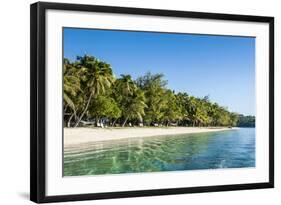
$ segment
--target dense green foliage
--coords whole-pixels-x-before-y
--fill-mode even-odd
[[[80,126],[85,124],[89,124],[97,126],[105,125],[110,126],[172,126],[235,126],[239,125],[244,126],[254,126],[255,117],[240,115],[236,113],[230,112],[224,107],[210,101],[208,96],[201,98],[197,98],[181,92],[177,93],[167,88],[167,82],[162,74],[154,74],[148,73],[134,80],[130,75],[123,75],[119,78],[114,77],[111,65],[92,56],[85,56],[81,57],[79,56],[75,62],[71,62],[67,59],[64,60],[64,92],[63,96],[64,102],[64,116],[65,126]]]
[[[237,126],[242,127],[255,127],[255,117],[253,116],[249,116],[239,115],[238,121],[237,122]]]

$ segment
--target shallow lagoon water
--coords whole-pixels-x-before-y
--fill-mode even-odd
[[[255,128],[240,128],[242,129],[215,132],[191,134],[187,134],[163,136],[117,140],[100,142],[96,142],[75,147],[70,147],[64,150],[64,176],[76,176],[87,175],[110,174],[169,171],[192,170],[228,168],[238,168],[255,167]]]

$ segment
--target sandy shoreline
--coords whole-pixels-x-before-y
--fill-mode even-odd
[[[141,137],[146,137],[166,135],[179,134],[199,133],[206,132],[212,132],[230,130],[236,128],[214,128],[182,127],[158,128],[152,128],[147,128],[91,128],[64,128],[64,146],[66,147],[81,144],[101,141],[116,140],[121,139]]]

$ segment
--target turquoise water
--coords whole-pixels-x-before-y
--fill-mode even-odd
[[[153,137],[118,140],[108,142],[97,142],[78,147],[71,147],[64,150],[64,176],[71,176],[127,173],[148,172],[191,170],[229,168],[255,167],[255,128],[240,128],[242,129],[207,133],[160,136]]]

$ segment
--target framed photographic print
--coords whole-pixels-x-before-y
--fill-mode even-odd
[[[166,10],[39,2],[31,5],[31,169],[31,200],[38,203],[128,197],[265,188],[274,188],[274,17],[220,14]]]

